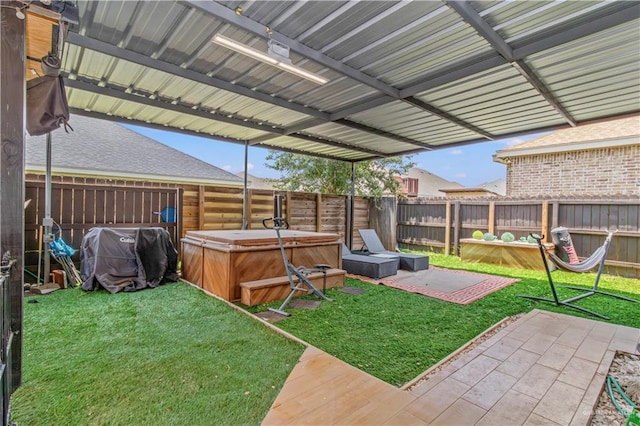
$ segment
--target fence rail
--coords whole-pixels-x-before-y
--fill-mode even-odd
[[[607,266],[610,273],[640,278],[640,199],[553,200],[544,200],[432,200],[399,200],[397,215],[397,240],[400,245],[407,248],[441,251],[447,254],[459,254],[460,239],[470,238],[474,230],[493,233],[498,236],[505,232],[512,232],[517,238],[533,232],[542,234],[549,242],[551,229],[562,226],[570,230],[576,251],[585,258],[601,245],[608,230],[617,230],[607,257]]]
[[[544,234],[548,242],[550,230],[558,226],[569,227],[577,252],[585,258],[602,244],[607,229],[617,229],[607,260],[608,272],[640,278],[640,199],[551,200],[497,199],[450,200],[442,199],[399,200],[392,208],[379,213],[364,197],[355,197],[353,212],[353,247],[363,246],[357,229],[376,227],[375,223],[390,223],[392,229],[377,229],[383,241],[390,237],[402,247],[459,254],[460,239],[471,237],[474,230],[499,234],[510,232],[519,237],[534,232]],[[243,192],[241,188],[193,185],[172,188],[144,185],[134,182],[120,182],[116,185],[107,185],[94,182],[54,181],[52,185],[52,216],[66,242],[78,249],[86,231],[95,226],[124,227],[163,226],[169,231],[178,248],[178,241],[189,230],[242,229],[243,216]],[[284,211],[292,229],[338,233],[347,242],[349,197],[335,195],[287,192],[284,197]],[[44,181],[35,179],[26,181],[26,198],[31,200],[25,211],[25,266],[37,265],[42,219],[44,215]],[[261,229],[263,218],[272,217],[274,191],[249,189],[247,195],[248,229]],[[178,223],[163,223],[157,213],[167,206],[176,206]],[[394,219],[381,221],[376,215],[395,215]]]
[[[175,188],[136,186],[136,182],[119,182],[115,185],[104,185],[62,180],[52,182],[51,216],[57,225],[54,230],[72,247],[79,248],[86,232],[93,227],[136,227],[161,226],[168,230],[175,245],[179,249],[179,240],[189,230],[241,229],[243,220],[243,190],[239,188],[198,185],[186,185]],[[292,229],[336,233],[346,240],[348,199],[344,196],[293,192],[286,192],[284,199],[284,212]],[[31,200],[25,211],[25,264],[31,270],[36,270],[41,251],[42,221],[45,211],[44,182],[36,177],[26,181],[26,199]],[[249,189],[247,195],[248,229],[262,229],[262,219],[272,216],[274,191]],[[368,228],[368,200],[357,196],[354,201],[354,222],[356,226]],[[177,209],[177,223],[164,223],[158,213],[169,206]],[[359,237],[355,231],[353,240],[360,245]],[[73,259],[78,262],[80,256],[76,254]]]
[[[55,236],[63,238],[65,242],[75,248],[79,248],[86,232],[93,227],[141,227],[154,226],[166,228],[173,241],[177,241],[180,234],[179,223],[163,223],[159,213],[166,207],[175,207],[180,205],[180,189],[136,187],[122,187],[61,183],[52,183],[51,216],[56,225],[53,230]],[[42,220],[45,214],[45,186],[43,182],[27,181],[25,187],[25,197],[29,202],[25,210],[25,265],[34,270],[33,266],[38,264],[42,248]],[[78,262],[80,254],[76,253],[72,259]],[[177,217],[181,211],[177,209]]]

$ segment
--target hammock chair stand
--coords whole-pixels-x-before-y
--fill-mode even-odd
[[[552,299],[542,297],[526,295],[517,295],[520,297],[552,303],[559,306],[564,306],[607,320],[611,319],[606,316],[571,303],[596,294],[600,294],[635,303],[640,303],[640,301],[623,296],[599,290],[598,286],[601,275],[604,269],[606,257],[611,241],[614,232],[609,232],[603,245],[596,250],[590,257],[577,264],[570,264],[563,261],[552,253],[548,253],[550,259],[559,267],[563,269],[575,272],[586,272],[599,263],[596,279],[592,288],[558,285],[560,287],[585,292],[579,295],[562,300],[559,299],[547,260],[545,253],[545,249],[542,243],[544,237],[532,234],[532,237],[536,239],[543,262],[553,297]]]

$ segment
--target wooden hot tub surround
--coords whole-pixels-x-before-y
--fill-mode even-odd
[[[275,230],[228,230],[226,231],[188,231],[186,237],[182,239],[182,267],[184,279],[228,301],[239,301],[243,294],[242,283],[247,283],[246,288],[260,293],[260,297],[246,295],[242,297],[244,303],[252,305],[278,299],[284,289],[289,287],[284,266]],[[293,265],[310,268],[317,264],[327,264],[336,270],[341,270],[341,242],[339,234],[286,230],[282,230],[281,234],[287,256]],[[337,272],[332,270],[331,279],[327,278],[327,288],[344,284],[344,271]]]

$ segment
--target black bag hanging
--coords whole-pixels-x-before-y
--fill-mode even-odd
[[[26,98],[27,102],[26,115],[26,126],[28,133],[32,136],[42,135],[57,129],[63,124],[65,129],[68,134],[68,129],[74,130],[68,123],[70,116],[64,85],[62,77],[58,77],[46,75],[28,81]]]

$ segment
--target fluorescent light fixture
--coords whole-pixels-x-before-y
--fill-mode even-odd
[[[267,64],[274,66],[299,77],[303,78],[320,85],[326,84],[329,80],[326,78],[284,61],[286,59],[280,60],[263,52],[216,33],[211,40],[212,42],[252,58]]]

